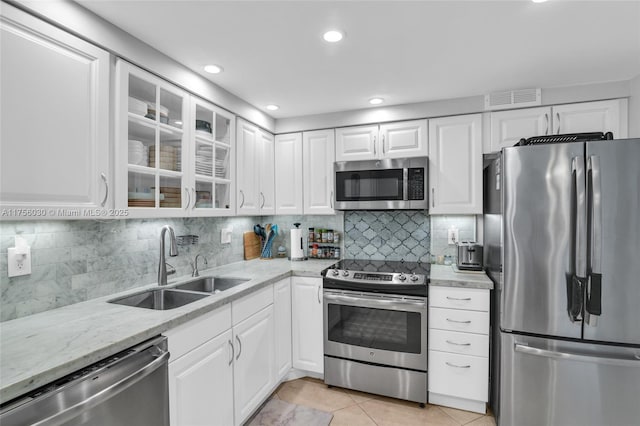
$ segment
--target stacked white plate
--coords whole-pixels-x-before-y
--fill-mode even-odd
[[[128,160],[129,164],[147,166],[148,164],[148,149],[141,141],[133,140],[129,140],[128,149]]]
[[[199,145],[196,151],[195,161],[195,165],[196,173],[201,175],[212,176],[213,151],[212,147],[204,145]]]
[[[128,101],[128,108],[129,112],[139,115],[143,116],[147,115],[148,109],[147,103],[143,101],[133,97],[129,96]]]
[[[225,160],[223,159],[216,159],[215,162],[215,176],[219,178],[226,178],[226,168]]]

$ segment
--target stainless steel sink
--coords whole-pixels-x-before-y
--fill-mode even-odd
[[[212,293],[218,293],[222,291],[227,290],[245,282],[249,281],[249,279],[241,278],[219,277],[203,277],[175,286],[176,289]]]
[[[192,293],[184,291],[180,291],[169,289],[155,289],[108,301],[110,303],[156,310],[165,310],[177,308],[209,296],[208,294],[198,293]]]

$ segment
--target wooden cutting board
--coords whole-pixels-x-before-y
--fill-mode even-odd
[[[252,231],[248,231],[243,233],[244,251],[244,259],[247,260],[254,259],[259,257],[261,252],[261,241],[259,236]]]

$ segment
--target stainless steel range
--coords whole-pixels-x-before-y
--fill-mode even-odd
[[[418,402],[423,406],[427,400],[427,288],[429,277],[429,264],[409,262],[359,260],[343,260],[323,271],[324,303],[324,380],[326,384]]]

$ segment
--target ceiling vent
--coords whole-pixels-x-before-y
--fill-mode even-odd
[[[541,105],[541,89],[524,89],[493,93],[485,95],[485,110],[496,110],[523,107],[536,106]]]

